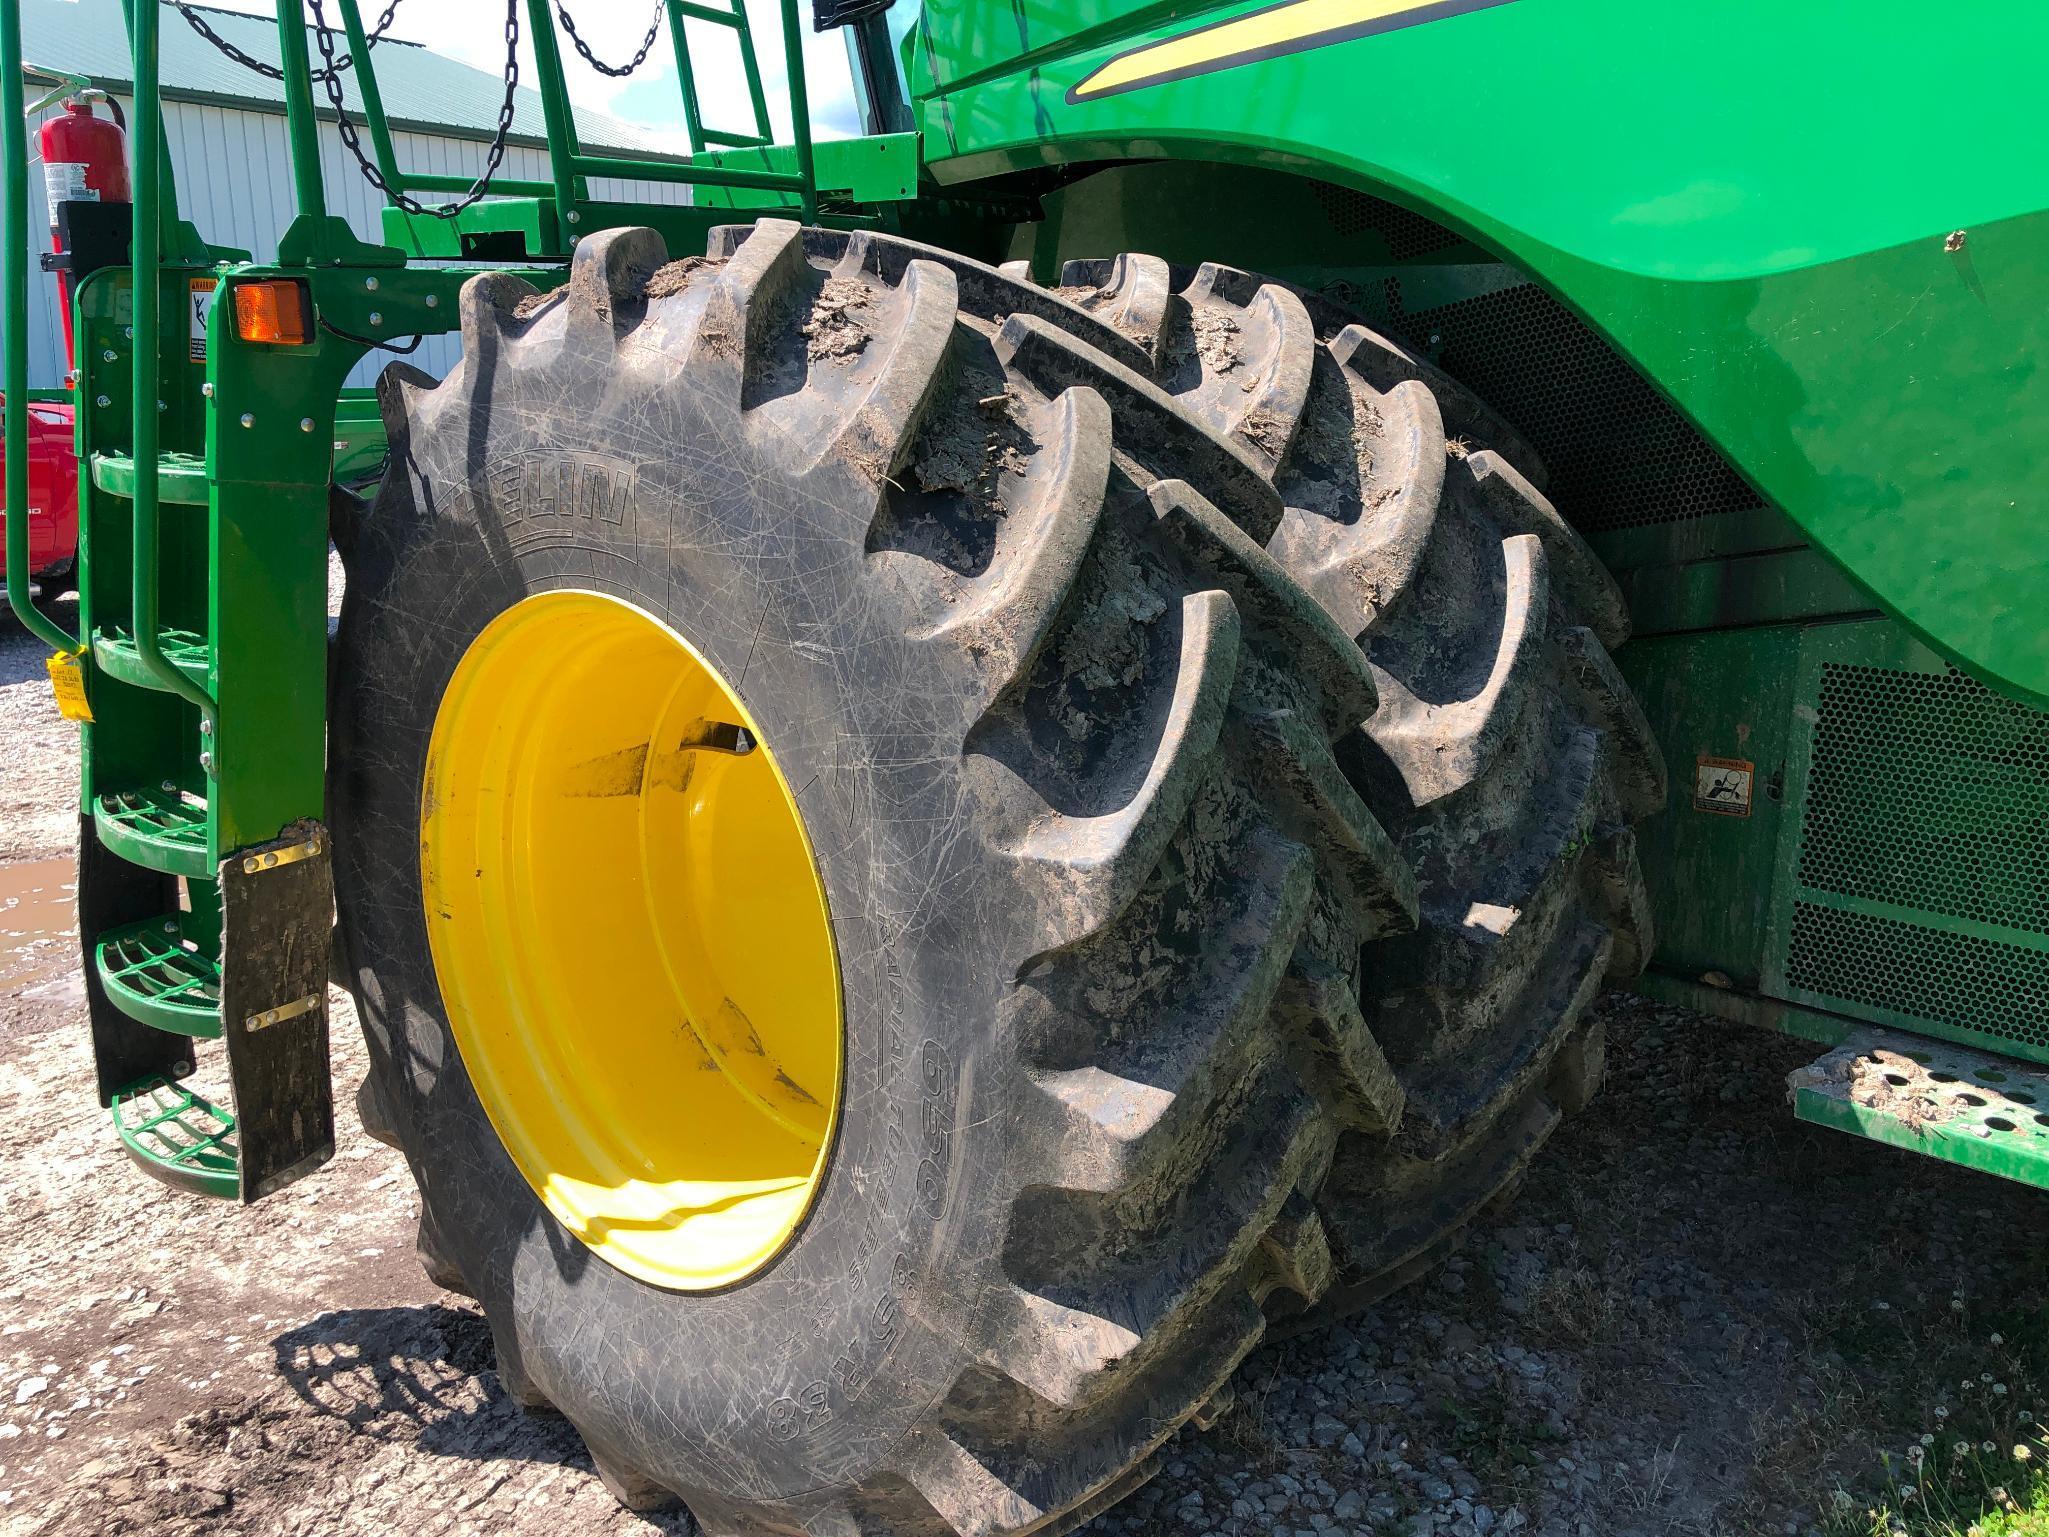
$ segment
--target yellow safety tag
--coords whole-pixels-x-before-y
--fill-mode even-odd
[[[62,717],[76,722],[91,723],[94,719],[88,700],[82,659],[84,652],[56,652],[48,658],[46,664],[57,706]]]

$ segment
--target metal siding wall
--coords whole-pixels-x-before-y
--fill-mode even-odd
[[[212,242],[249,250],[258,261],[274,258],[277,240],[294,212],[286,121],[282,116],[179,101],[165,103],[166,135],[176,176],[181,214]],[[55,282],[37,272],[32,264],[48,248],[38,162],[31,165],[29,379],[31,387],[61,387],[65,368]],[[362,176],[330,124],[322,126],[320,141],[329,208],[365,239],[380,239],[382,198]],[[484,144],[422,133],[396,132],[395,148],[402,167],[445,174],[474,174],[484,165]],[[688,203],[688,189],[679,185],[592,180],[592,197],[669,204]],[[545,150],[508,144],[501,174],[518,179],[546,179],[549,173]],[[452,367],[460,351],[456,337],[431,337],[407,360],[438,377]],[[375,353],[351,373],[349,384],[370,385],[386,360]],[[120,103],[132,121],[132,102]]]

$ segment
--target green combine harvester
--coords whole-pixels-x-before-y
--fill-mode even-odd
[[[8,587],[85,739],[79,905],[100,1098],[130,1154],[173,1185],[253,1202],[331,1155],[328,978],[353,991],[373,1062],[358,1104],[417,1176],[429,1273],[481,1301],[510,1393],[573,1419],[610,1487],[637,1509],[681,1498],[710,1534],[955,1537],[1066,1530],[1131,1490],[1181,1423],[1208,1424],[1261,1334],[1365,1304],[1429,1267],[1599,1087],[1605,1052],[1588,1004],[1611,983],[1818,1043],[1792,1106],[1806,1120],[2045,1186],[2049,1181],[2049,177],[2036,106],[2049,11],[1999,2],[1961,26],[1897,4],[1624,8],[1598,0],[1013,0],[782,0],[793,143],[772,143],[762,70],[735,0],[662,0],[695,155],[638,160],[579,147],[551,0],[511,0],[504,26],[532,43],[553,169],[545,181],[424,174],[398,162],[357,0],[276,7],[298,210],[271,264],[213,246],[178,215],[156,87],[159,5],[135,0],[132,222],[72,266],[82,550],[77,634],[27,602],[24,411],[7,414]],[[19,0],[0,0],[7,399],[25,401],[26,209]],[[866,136],[813,143],[798,44],[804,24],[845,29]],[[390,202],[377,245],[329,213],[318,148],[341,106],[345,141]],[[392,360],[377,391],[389,464],[344,377],[423,333],[461,333],[461,361],[441,380]],[[741,45],[752,126],[706,123],[689,50],[722,29]],[[690,183],[687,207],[594,201],[592,178]],[[224,1048],[231,1105],[186,1087],[204,1041]],[[347,570],[338,632],[325,621],[330,540]]]

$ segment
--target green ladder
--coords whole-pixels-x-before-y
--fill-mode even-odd
[[[342,388],[349,370],[382,341],[457,328],[463,268],[409,267],[399,246],[366,244],[326,208],[308,40],[298,0],[277,0],[276,16],[297,213],[272,264],[207,244],[179,218],[157,87],[159,4],[125,0],[134,70],[133,231],[126,250],[74,268],[76,446],[80,467],[80,634],[68,635],[28,602],[25,419],[10,413],[5,425],[7,590],[17,613],[53,648],[52,675],[83,724],[79,907],[98,1091],[122,1146],[154,1176],[189,1190],[252,1201],[321,1164],[334,1150],[326,1001],[333,917],[330,836],[323,824],[326,768],[327,556],[332,480],[380,455],[381,432]],[[526,0],[552,163],[546,183],[499,179],[477,215],[507,210],[552,232],[528,253],[556,264],[516,269],[541,287],[562,281],[577,234],[663,212],[699,237],[743,196],[813,216],[817,201],[796,0],[780,0],[795,130],[793,145],[775,146],[741,0],[665,0],[696,157],[687,162],[587,154],[576,137],[547,0]],[[0,0],[0,173],[5,175],[0,342],[7,398],[26,400],[27,159],[21,97],[19,0]],[[684,29],[691,22],[729,28],[741,43],[755,132],[725,133],[702,124]],[[407,173],[397,165],[356,0],[337,0],[393,224],[404,191],[465,191],[461,178]],[[727,196],[730,206],[647,209],[589,201],[587,179],[604,175],[702,184]],[[242,334],[235,315],[244,287],[259,284],[299,307],[300,333]],[[201,1040],[223,1043],[232,1110],[187,1087]],[[914,136],[897,135],[905,163],[885,178],[900,196],[913,178]],[[740,167],[718,163],[721,151],[757,159]]]
[[[27,603],[26,519],[9,516],[7,578],[15,611],[54,649],[84,736],[78,901],[99,1098],[125,1151],[155,1177],[194,1192],[252,1201],[322,1164],[334,1151],[326,1004],[332,921],[329,836],[323,828],[328,457],[339,377],[257,388],[233,375],[276,362],[232,356],[217,340],[233,328],[195,323],[209,294],[224,293],[246,254],[208,248],[178,219],[156,91],[158,5],[130,5],[135,78],[133,235],[126,265],[102,265],[75,284],[77,444],[80,472],[80,635],[69,635]],[[9,398],[25,399],[26,197],[17,0],[0,5],[0,154],[6,158],[5,388]],[[310,416],[221,423],[212,400],[226,386],[252,401],[326,397]],[[233,1110],[187,1088],[201,1040],[224,1042]],[[6,507],[26,507],[24,424],[9,415]],[[299,89],[308,90],[303,31],[297,32]]]

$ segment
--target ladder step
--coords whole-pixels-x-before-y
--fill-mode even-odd
[[[114,680],[147,689],[167,691],[159,679],[144,669],[132,633],[118,626],[95,629],[93,640],[94,661],[103,673]],[[159,641],[163,653],[180,672],[204,687],[209,677],[208,643],[204,637],[190,631],[173,629],[160,632]]]
[[[209,485],[204,456],[167,451],[158,456],[158,497],[160,502],[204,506],[209,503]],[[113,451],[94,451],[91,462],[95,487],[112,495],[133,499],[136,481],[136,464],[132,455]]]
[[[147,1172],[163,1182],[199,1194],[233,1199],[239,1195],[239,1154],[234,1140],[236,1125],[233,1115],[169,1080],[152,1077],[116,1093],[109,1111],[124,1149]]]
[[[169,914],[108,932],[95,946],[95,964],[109,999],[124,1015],[154,1028],[188,1036],[215,1038],[221,1034],[219,962],[209,946],[194,942],[185,931],[185,914]]]
[[[101,794],[94,799],[93,817],[101,842],[117,856],[144,867],[191,878],[212,879],[217,875],[208,846],[208,820],[206,803],[198,797],[174,790],[135,790]]]

